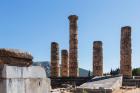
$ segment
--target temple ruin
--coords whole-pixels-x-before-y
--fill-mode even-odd
[[[59,77],[59,48],[58,44],[59,43],[53,42],[51,44],[51,77]]]
[[[62,50],[61,53],[61,74],[62,72],[61,76],[64,77],[68,77],[69,76],[68,71],[69,70],[68,63],[68,51],[66,50]]]
[[[102,42],[100,41],[94,41],[93,46],[93,75],[96,76],[102,76],[103,74],[103,55]]]
[[[131,27],[129,26],[124,26],[126,27],[122,27],[121,30],[121,39],[120,43],[121,41],[120,48],[120,73],[125,77],[131,77],[132,75],[131,59],[131,55],[132,51],[131,46]]]
[[[58,44],[55,42],[52,43],[51,52],[51,84],[52,88],[61,88],[66,87],[63,85],[71,85],[75,87],[76,85],[76,89],[74,89],[72,93],[82,93],[84,88],[85,93],[86,92],[90,92],[89,91],[93,93],[101,93],[104,91],[106,91],[108,93],[112,93],[115,91],[120,90],[120,87],[127,86],[137,86],[139,87],[140,85],[139,80],[140,82],[140,77],[135,77],[135,76],[132,78],[131,55],[132,50],[131,47],[131,27],[127,26],[121,28],[120,55],[120,75],[119,72],[115,75],[108,75],[103,76],[103,45],[102,41],[94,41],[93,44],[93,56],[92,54],[93,60],[93,76],[84,76],[86,77],[79,76],[78,65],[78,29],[77,24],[78,16],[74,15],[71,15],[68,17],[69,21],[69,27],[70,33],[69,38],[70,36],[69,45],[69,52],[66,50],[62,50],[61,53],[61,77],[59,77],[60,72],[59,71],[59,62],[58,64],[59,59],[58,48]]]
[[[78,29],[77,24],[78,16],[74,15],[70,15],[68,18],[70,22],[69,25],[70,23],[69,31],[70,29],[70,33],[69,48],[69,76],[71,77],[75,77],[79,76],[78,65]]]

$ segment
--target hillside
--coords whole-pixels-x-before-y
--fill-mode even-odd
[[[44,68],[46,72],[46,74],[49,78],[50,74],[50,62],[46,61],[42,61],[38,62],[34,62],[33,65],[36,66],[40,66]],[[82,77],[87,77],[89,72],[89,71],[82,68],[79,68],[79,76]]]

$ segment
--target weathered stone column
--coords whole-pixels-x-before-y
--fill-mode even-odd
[[[93,75],[96,76],[102,76],[103,74],[103,55],[102,42],[100,41],[94,41],[93,46]]]
[[[66,50],[62,50],[61,53],[61,67],[62,77],[68,77],[69,76],[68,73],[68,51]]]
[[[131,46],[131,27],[129,26],[124,26],[126,27],[122,27],[121,30],[121,42],[120,49],[121,47],[120,52],[120,73],[125,77],[131,77],[132,75],[131,59],[131,55],[132,51]]]
[[[70,37],[69,46],[70,44],[69,49],[69,76],[71,77],[75,77],[79,76],[78,67],[78,59],[77,61],[78,55],[78,50],[77,52],[78,48],[78,30],[77,32],[78,28],[77,30],[77,24],[78,16],[74,15],[70,15],[68,18],[70,22],[70,29],[69,27],[70,31]]]
[[[59,48],[58,44],[59,43],[53,42],[51,44],[51,77],[59,77]]]

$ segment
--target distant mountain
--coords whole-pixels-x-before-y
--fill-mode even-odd
[[[46,74],[49,78],[50,74],[50,62],[48,61],[41,61],[37,62],[34,62],[33,65],[36,66],[40,66],[44,68],[46,72]],[[82,68],[79,68],[79,76],[82,77],[87,77],[89,73],[89,71]]]
[[[46,61],[40,61],[38,62],[33,62],[33,66],[40,66],[44,68],[46,72],[46,74],[49,78],[50,74],[50,62]]]
[[[81,68],[79,68],[79,76],[82,77],[87,77],[89,72],[88,70]]]

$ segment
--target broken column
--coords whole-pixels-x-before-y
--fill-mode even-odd
[[[120,54],[121,55],[120,58],[121,56],[120,61],[120,73],[125,77],[131,77],[132,75],[131,59],[131,55],[132,51],[131,46],[131,27],[129,26],[124,26],[126,27],[122,27],[121,30],[121,39]]]
[[[102,42],[100,41],[94,41],[93,46],[93,75],[96,76],[102,76],[103,74],[103,55]]]
[[[62,77],[68,77],[69,76],[68,73],[68,51],[66,50],[62,50],[61,53],[61,65]]]
[[[68,18],[70,22],[70,29],[69,27],[70,33],[69,48],[69,76],[71,77],[75,77],[79,76],[78,67],[78,59],[77,61],[78,57],[78,33],[77,24],[78,16],[74,15],[70,15]]]
[[[58,44],[59,43],[53,42],[51,44],[51,77],[59,77],[59,48]]]

